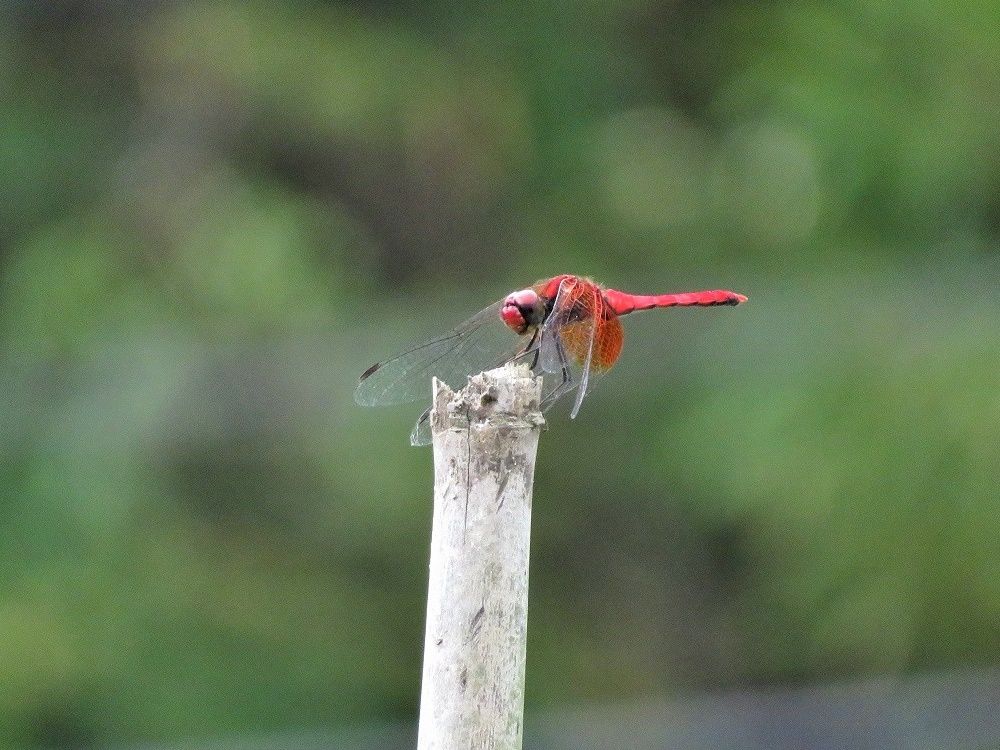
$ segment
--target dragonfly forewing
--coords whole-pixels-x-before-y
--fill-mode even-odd
[[[385,406],[427,400],[431,393],[431,379],[436,377],[455,389],[464,386],[468,375],[502,365],[516,355],[524,345],[524,341],[503,324],[499,316],[500,301],[476,314],[444,336],[431,340],[390,359],[372,366],[363,376],[355,392],[355,401],[364,406]]]
[[[570,417],[575,417],[586,394],[591,375],[595,339],[600,318],[600,292],[593,284],[573,278],[561,282],[555,302],[540,334],[540,366],[543,371],[552,375],[555,384],[547,388],[543,396],[542,406],[545,411],[569,393],[575,390],[577,394]]]

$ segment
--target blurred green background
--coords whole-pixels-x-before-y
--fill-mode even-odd
[[[351,399],[358,374],[371,362],[448,328],[499,297],[545,276],[571,271],[637,293],[728,287],[751,296],[739,309],[657,311],[629,317],[624,357],[572,421],[556,418],[540,444],[535,493],[527,688],[527,716],[549,708],[1000,664],[1000,262],[1000,10],[995,2],[845,0],[829,3],[630,0],[569,3],[387,2],[7,2],[0,3],[0,576],[0,748],[105,747],[416,721],[430,523],[431,452],[406,446],[416,409],[360,410]]]

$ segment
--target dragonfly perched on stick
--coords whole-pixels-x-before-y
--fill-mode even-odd
[[[540,405],[543,411],[568,394],[576,392],[570,416],[574,418],[594,380],[608,371],[619,358],[625,334],[619,317],[635,311],[665,307],[739,305],[748,297],[725,289],[674,294],[638,295],[603,287],[589,279],[565,274],[542,280],[530,287],[511,293],[468,319],[452,331],[369,367],[362,375],[354,399],[363,406],[382,406],[426,400],[432,376],[455,388],[463,386],[468,376],[509,363],[525,363],[549,380]],[[420,416],[410,436],[411,445],[427,445],[430,441],[429,408]]]

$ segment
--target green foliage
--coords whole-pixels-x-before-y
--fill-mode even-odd
[[[95,3],[24,4],[0,26],[0,404],[0,579],[0,734],[11,748],[115,744],[413,718],[418,690],[430,507],[430,453],[406,448],[411,411],[361,411],[350,400],[356,376],[374,359],[449,327],[502,294],[558,271],[587,274],[620,288],[647,292],[728,286],[751,296],[741,309],[647,312],[628,320],[624,357],[572,422],[556,416],[542,440],[536,486],[528,682],[529,707],[587,698],[625,699],[672,691],[994,662],[1000,657],[998,282],[1000,51],[996,3],[657,3],[356,5],[299,1],[146,4],[121,14]]]

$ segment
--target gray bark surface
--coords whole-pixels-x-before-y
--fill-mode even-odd
[[[418,750],[518,750],[522,743],[531,501],[535,456],[543,420],[538,410],[542,383],[524,366],[500,368],[471,378],[468,386],[457,393],[435,380],[432,419],[435,476],[434,508],[418,744]]]

